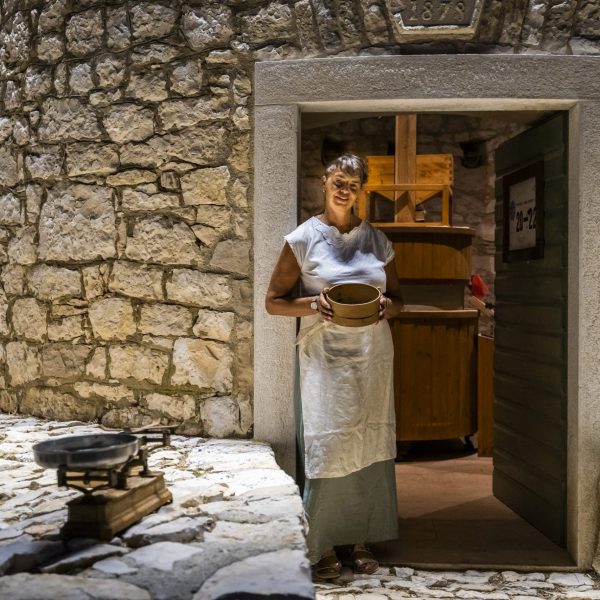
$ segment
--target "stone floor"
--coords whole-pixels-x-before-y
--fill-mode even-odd
[[[149,463],[151,469],[163,471],[174,500],[105,544],[92,539],[59,540],[58,531],[66,517],[65,502],[81,493],[57,488],[55,471],[42,469],[33,462],[32,444],[50,437],[97,432],[99,427],[91,424],[54,422],[0,414],[0,583],[0,597],[15,600],[111,600],[122,599],[206,600],[268,591],[299,599],[315,598],[306,556],[305,525],[301,502],[295,482],[276,465],[271,448],[266,444],[244,440],[211,440],[173,436],[171,446],[151,453]],[[286,578],[280,577],[285,564]]]
[[[99,427],[90,424],[50,422],[0,413],[0,596],[14,600],[114,600],[121,597],[130,600],[215,600],[219,598],[249,598],[264,595],[292,600],[316,597],[321,600],[377,600],[404,598],[449,598],[483,600],[581,599],[600,600],[600,581],[594,573],[554,572],[517,573],[513,571],[422,571],[403,566],[383,567],[372,576],[356,576],[347,568],[336,582],[311,584],[305,553],[305,525],[295,483],[278,468],[268,445],[250,441],[174,437],[172,446],[151,454],[150,467],[162,470],[175,500],[105,544],[87,538],[61,542],[57,533],[66,516],[65,502],[79,493],[57,488],[55,472],[42,469],[33,462],[31,447],[35,442],[56,436],[97,432]]]
[[[407,567],[382,567],[374,575],[357,577],[345,568],[341,578],[334,583],[316,583],[317,600],[394,600],[402,598],[485,600],[533,600],[542,598],[552,600],[600,600],[600,579],[593,573],[558,572],[552,573],[533,572],[529,573],[518,573],[514,571],[479,571],[475,570],[457,571],[428,571],[418,570]]]

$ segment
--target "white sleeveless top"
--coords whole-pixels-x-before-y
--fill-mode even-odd
[[[393,387],[393,343],[387,321],[363,327],[344,327],[322,319],[319,314],[301,319],[301,330],[298,338],[305,453],[305,471],[308,478],[325,478],[345,476],[377,462],[395,457],[395,421]],[[313,216],[285,237],[301,267],[301,295],[316,295],[325,287],[346,282],[368,283],[386,291],[385,267],[394,257],[393,248],[386,236],[364,221],[345,235]]]

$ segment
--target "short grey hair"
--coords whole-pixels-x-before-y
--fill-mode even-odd
[[[361,186],[367,181],[368,175],[366,163],[361,157],[353,154],[344,154],[335,159],[328,164],[325,169],[325,176],[328,177],[338,170],[348,175],[359,177]]]

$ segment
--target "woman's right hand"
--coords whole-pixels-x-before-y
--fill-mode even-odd
[[[331,306],[327,301],[325,294],[329,291],[329,288],[324,288],[318,297],[317,301],[318,311],[324,319],[328,320],[332,319],[333,314]]]

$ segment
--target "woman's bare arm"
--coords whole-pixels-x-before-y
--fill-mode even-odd
[[[296,317],[314,315],[315,311],[309,307],[315,296],[296,298],[289,296],[300,278],[300,268],[290,247],[286,241],[283,247],[273,271],[267,292],[265,302],[266,309],[269,314]],[[322,292],[317,301],[323,310],[330,307],[325,301]]]
[[[382,309],[380,312],[380,319],[388,319],[396,317],[401,312],[404,305],[402,298],[399,280],[397,274],[394,259],[385,266],[386,280],[386,293],[382,298]]]

